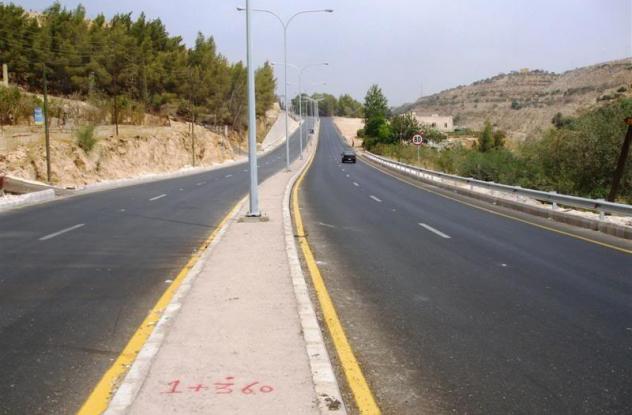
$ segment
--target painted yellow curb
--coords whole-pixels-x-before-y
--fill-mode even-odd
[[[298,192],[305,176],[311,165],[317,151],[312,154],[308,165],[299,178],[292,191],[292,209],[299,243],[311,277],[323,315],[349,386],[351,390],[358,408],[361,414],[374,415],[382,414],[371,390],[365,378],[345,333],[312,252],[304,233],[304,229],[298,201]]]
[[[152,333],[164,310],[168,305],[189,271],[196,263],[201,255],[240,206],[244,199],[238,202],[222,220],[211,234],[189,260],[159,299],[138,328],[112,366],[107,370],[80,409],[76,415],[95,415],[100,414],[106,410],[114,392],[115,387],[126,373],[149,337]]]

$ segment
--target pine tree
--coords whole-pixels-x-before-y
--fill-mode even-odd
[[[480,152],[486,152],[493,148],[494,140],[493,135],[493,131],[491,123],[487,120],[485,122],[483,131],[480,135],[478,143],[478,147],[477,147]]]

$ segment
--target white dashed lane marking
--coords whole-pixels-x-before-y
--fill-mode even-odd
[[[448,235],[428,225],[423,223],[419,223],[420,226],[426,229],[431,232],[432,232],[441,237],[446,239],[450,239],[451,237]]]
[[[377,202],[381,203],[382,201],[382,200],[373,195],[370,195],[370,198]]]
[[[168,195],[166,194],[162,194],[160,195],[159,195],[149,199],[149,201],[154,201],[162,198]]]
[[[74,230],[82,227],[86,225],[84,224],[78,224],[67,228],[63,229],[59,231],[39,238],[40,241],[44,241],[55,237]]]
[[[353,182],[353,185],[357,187],[359,187],[359,184],[357,182]]]

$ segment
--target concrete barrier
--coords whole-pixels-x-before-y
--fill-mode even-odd
[[[48,189],[21,195],[8,195],[0,198],[0,212],[8,210],[48,201],[55,199],[56,195],[54,189]]]

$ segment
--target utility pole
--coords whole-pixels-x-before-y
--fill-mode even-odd
[[[196,163],[195,148],[195,134],[194,130],[195,122],[195,112],[193,112],[192,117],[191,129],[192,143],[192,165],[194,168]]]
[[[625,118],[625,122],[628,126],[627,132],[623,142],[617,165],[616,169],[614,173],[612,185],[611,190],[607,198],[607,201],[614,202],[618,193],[620,182],[624,172],[625,166],[629,152],[630,147],[632,140],[632,117]]]
[[[3,78],[3,82],[4,86],[8,88],[9,86],[8,69],[8,65],[6,64],[2,64]]]
[[[117,137],[119,135],[118,116],[118,109],[117,96],[118,92],[117,81],[117,76],[118,75],[114,74],[113,79],[114,92],[113,103],[113,110],[115,126],[115,131]]]
[[[93,98],[95,81],[95,74],[92,70],[89,75],[89,90],[88,95],[91,100]]]
[[[46,164],[47,170],[47,181],[50,185],[51,179],[51,172],[50,149],[49,124],[48,109],[47,83],[47,78],[46,65],[44,62],[43,67],[43,79],[44,101],[44,113],[45,135]]]
[[[251,16],[252,12],[250,0],[246,0],[246,18],[247,40],[247,65],[248,107],[248,145],[249,161],[250,183],[249,211],[246,216],[255,217],[260,217],[261,213],[259,208],[258,185],[257,157],[256,150],[256,132],[255,93],[254,60],[252,56],[252,51],[253,41],[252,37]],[[286,124],[285,126],[287,135],[287,94],[286,97]],[[286,141],[290,137],[286,137]]]

